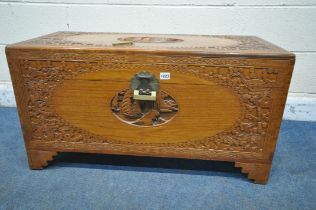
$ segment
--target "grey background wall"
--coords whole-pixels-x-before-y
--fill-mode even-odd
[[[288,113],[296,116],[305,114],[308,119],[316,113],[305,113],[309,111],[314,112],[316,101],[314,95],[316,91],[316,0],[202,0],[90,0],[20,0],[0,1],[0,106],[14,106],[13,94],[4,52],[5,45],[60,30],[81,31],[133,32],[155,33],[212,34],[255,35],[270,41],[290,51],[294,52],[297,56],[297,61],[290,89],[290,97],[288,103]],[[303,103],[303,108],[296,105]]]

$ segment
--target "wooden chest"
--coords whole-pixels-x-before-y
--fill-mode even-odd
[[[257,183],[266,183],[268,179],[295,59],[294,55],[257,37],[243,36],[202,36],[98,33],[59,32],[7,46],[6,51],[31,170],[40,169],[59,152],[74,152],[186,158],[231,161]]]

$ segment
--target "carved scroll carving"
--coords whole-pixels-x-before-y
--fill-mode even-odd
[[[263,143],[267,130],[271,107],[272,87],[276,82],[278,74],[278,70],[267,67],[265,68],[256,68],[252,66],[245,60],[236,59],[192,57],[177,57],[159,56],[158,60],[164,63],[164,66],[151,61],[135,62],[139,57],[125,57],[120,61],[121,55],[103,55],[105,59],[101,61],[97,54],[92,61],[93,55],[56,53],[50,56],[50,60],[25,60],[22,65],[26,91],[29,93],[28,110],[33,129],[33,141],[48,142],[65,142],[65,144],[70,142],[97,143],[110,144],[108,143],[123,144],[138,144],[133,142],[122,142],[93,134],[87,131],[71,125],[56,114],[50,104],[51,95],[54,89],[65,79],[71,79],[80,74],[88,72],[101,71],[115,71],[116,69],[139,70],[150,67],[156,69],[175,71],[208,80],[214,81],[218,84],[232,89],[242,102],[242,116],[234,126],[230,129],[204,139],[200,139],[182,143],[155,144],[153,143],[148,145],[160,147],[167,146],[177,148],[190,148],[248,152],[261,152],[263,149]],[[188,65],[188,63],[193,63],[196,65]],[[69,60],[70,57],[76,60]],[[114,59],[107,59],[110,57]]]

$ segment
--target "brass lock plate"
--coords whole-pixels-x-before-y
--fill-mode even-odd
[[[146,72],[141,72],[133,76],[130,84],[130,88],[125,89],[118,92],[112,99],[111,104],[111,108],[113,113],[117,118],[126,123],[137,126],[143,126],[147,127],[152,126],[157,126],[169,122],[175,115],[178,111],[178,105],[175,99],[169,94],[164,91],[160,90],[160,86],[159,82],[153,74]]]
[[[133,93],[133,98],[136,100],[144,100],[155,101],[156,99],[156,91],[150,91],[148,95],[143,94],[143,95],[139,93],[139,90],[134,90]]]

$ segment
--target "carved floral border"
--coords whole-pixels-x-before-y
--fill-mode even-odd
[[[104,54],[93,54],[93,55],[70,53],[56,53],[43,60],[33,59],[25,60],[21,63],[23,70],[24,85],[29,95],[28,106],[27,108],[33,130],[33,135],[32,140],[46,142],[50,141],[57,142],[119,144],[151,145],[159,147],[190,148],[234,151],[251,152],[261,152],[263,148],[263,142],[268,128],[269,120],[271,113],[272,88],[277,80],[278,70],[270,67],[255,67],[249,63],[246,59],[189,57],[185,56],[174,57],[164,56],[153,57],[152,62],[144,62],[143,56],[137,56],[133,57],[124,55]],[[118,68],[127,70],[138,68],[142,69],[149,65],[153,67],[166,69],[192,75],[204,79],[213,81],[232,90],[240,98],[242,106],[242,116],[232,128],[205,139],[197,139],[182,143],[150,144],[120,141],[93,134],[87,131],[72,125],[56,114],[50,104],[50,99],[54,89],[65,80],[69,80],[80,74],[90,72],[105,70],[114,70]]]

